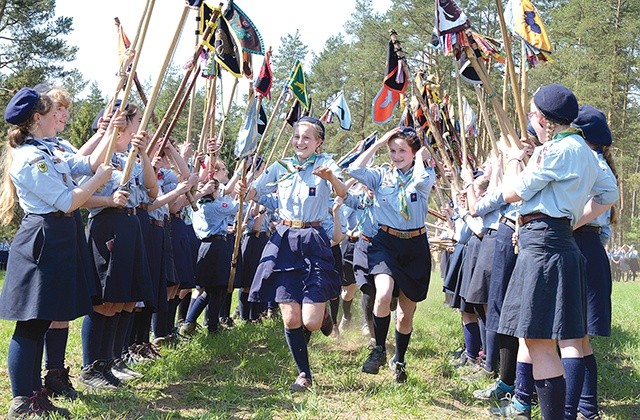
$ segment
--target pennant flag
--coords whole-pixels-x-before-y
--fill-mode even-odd
[[[242,55],[234,38],[235,34],[231,32],[224,18],[218,19],[218,24],[214,34],[214,57],[217,63],[231,73],[235,77],[241,77],[243,65],[242,62]]]
[[[399,101],[400,96],[399,92],[391,89],[384,83],[381,89],[373,100],[372,111],[372,118],[374,123],[382,124],[388,122],[392,117],[395,109]]]
[[[527,53],[527,60],[532,68],[540,61],[551,61],[548,56],[551,52],[552,48],[551,43],[546,30],[537,10],[530,0],[509,0],[504,13],[505,21],[508,28],[513,34],[525,42]]]
[[[329,109],[338,119],[341,128],[345,130],[351,130],[352,122],[349,108],[344,97],[343,92],[340,92],[337,98],[333,101],[329,107]]]
[[[286,120],[289,125],[293,127],[293,126],[298,120],[301,116],[302,114],[301,105],[299,101],[295,99],[294,98],[294,103],[291,108],[286,117]]]
[[[388,44],[387,58],[386,65],[384,83],[389,89],[402,93],[405,91],[407,84],[407,79],[408,77],[405,59],[397,54],[401,49],[397,50],[392,41],[390,40]]]
[[[324,113],[319,119],[320,121],[324,123],[333,124],[333,114],[329,108],[327,108]]]
[[[268,120],[267,114],[263,104],[261,102],[260,107],[260,111],[258,117],[257,126],[258,124],[258,134],[263,135],[266,129],[266,127]]]
[[[378,132],[376,131],[369,136],[360,143],[358,148],[354,151],[350,152],[346,155],[338,160],[337,164],[342,168],[348,168],[350,164],[354,162],[362,153],[368,149],[377,141],[378,137]]]
[[[309,109],[310,105],[306,85],[304,73],[302,67],[302,63],[297,59],[289,79],[288,86],[290,88],[293,95],[305,108],[305,109]]]
[[[253,23],[240,8],[236,5],[234,1],[230,0],[225,11],[224,18],[229,27],[233,30],[236,35],[239,44],[243,51],[253,54],[265,55],[262,37]]]
[[[466,15],[454,0],[436,0],[436,29],[439,36],[461,32],[462,32],[470,27],[470,23]]]
[[[259,134],[258,129],[258,117],[259,113],[257,109],[257,96],[251,94],[252,97],[249,101],[243,122],[238,133],[234,151],[236,158],[240,159],[252,153],[257,146]]]
[[[254,84],[256,92],[264,97],[271,98],[270,93],[273,81],[273,77],[272,72],[270,65],[270,54],[266,54],[265,58],[259,74]]]
[[[466,133],[475,133],[476,116],[466,97],[463,96],[463,112],[464,128]]]
[[[207,26],[211,26],[214,31],[217,26],[217,22],[209,22],[215,10],[220,8],[209,5],[207,1],[199,1],[200,9],[198,19],[199,24],[198,29],[198,34],[203,35]],[[214,34],[215,31],[210,32],[210,36],[201,40],[201,43],[210,50],[214,50],[213,44]]]
[[[192,7],[196,8],[200,8],[203,1],[204,0],[188,0],[189,6]]]
[[[253,77],[252,64],[252,55],[249,53],[243,50],[242,55],[242,74],[248,79],[252,79]]]

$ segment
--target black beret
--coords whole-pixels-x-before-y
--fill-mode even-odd
[[[573,121],[572,126],[576,128],[581,129],[587,142],[596,145],[608,146],[612,144],[612,135],[605,116],[603,112],[596,108],[590,105],[584,105],[580,107],[577,118]]]
[[[39,100],[40,95],[37,91],[31,88],[22,88],[11,98],[5,110],[4,117],[9,124],[19,125],[29,120],[29,119],[33,113],[33,110]]]
[[[578,116],[578,102],[574,94],[565,86],[558,84],[549,84],[539,88],[534,95],[534,103],[540,112],[547,118],[554,122],[565,124],[569,124]]]

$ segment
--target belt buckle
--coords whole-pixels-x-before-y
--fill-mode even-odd
[[[292,220],[291,223],[291,227],[294,228],[304,228],[305,224],[305,222],[301,220]]]
[[[398,231],[396,231],[397,236],[402,239],[410,239],[412,238],[411,233],[412,235],[412,232]]]

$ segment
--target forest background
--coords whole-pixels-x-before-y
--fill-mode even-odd
[[[534,1],[545,24],[554,48],[551,63],[539,65],[528,71],[528,97],[542,84],[562,83],[574,91],[581,104],[588,103],[603,110],[607,117],[614,136],[614,153],[621,189],[621,200],[616,206],[619,221],[614,227],[613,244],[638,243],[640,238],[640,216],[638,206],[640,186],[640,150],[637,145],[637,133],[640,127],[640,77],[638,39],[640,35],[640,0],[598,0],[585,2],[580,0]],[[434,10],[432,1],[398,0],[384,13],[374,12],[370,0],[357,0],[355,9],[341,32],[329,38],[320,52],[311,52],[301,39],[300,32],[291,33],[281,38],[272,59],[274,78],[272,100],[264,102],[269,115],[297,59],[304,61],[309,94],[313,101],[311,115],[319,117],[339,91],[343,91],[351,112],[354,127],[349,131],[341,130],[338,124],[327,124],[327,140],[323,150],[343,156],[359,141],[375,131],[382,133],[398,124],[401,112],[397,109],[390,123],[381,125],[371,122],[371,103],[382,84],[390,28],[397,32],[412,74],[421,69],[437,81],[443,92],[449,92],[455,101],[454,59],[443,56],[431,46]],[[4,109],[10,97],[21,87],[44,83],[63,86],[73,94],[72,119],[62,136],[78,146],[91,136],[91,124],[98,111],[104,107],[111,93],[101,91],[95,81],[63,64],[74,60],[77,48],[64,40],[73,30],[73,18],[55,15],[55,0],[0,0],[0,109]],[[477,32],[498,39],[502,38],[494,0],[459,0],[459,4],[466,13]],[[246,92],[238,92],[224,126],[225,148],[221,156],[232,166],[234,142],[246,107]],[[165,79],[155,112],[161,118],[183,77],[182,63],[173,63]],[[478,123],[476,136],[468,141],[471,149],[477,157],[485,157],[489,150],[487,133],[482,125]],[[491,62],[489,73],[498,93],[503,86],[504,65]],[[480,112],[473,86],[462,83],[462,92],[478,116]],[[187,116],[185,111],[172,135],[180,141],[186,140]],[[203,112],[196,112],[190,142],[197,145]],[[508,87],[505,106],[515,126],[517,122],[512,98]],[[203,110],[204,88],[198,88],[195,110]],[[17,226],[0,227],[0,237],[11,237]],[[151,92],[151,77],[140,75],[146,91]],[[262,64],[262,58],[255,57],[253,64],[255,74]],[[519,48],[514,48],[517,68],[520,62]],[[6,133],[4,119],[0,124],[0,133]],[[6,136],[0,135],[0,146],[4,146]],[[134,94],[132,101],[140,103],[140,98]],[[277,148],[282,149],[287,142],[282,140]],[[250,6],[244,6],[246,12],[251,15]]]

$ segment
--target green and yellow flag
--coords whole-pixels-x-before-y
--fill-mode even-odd
[[[309,102],[304,74],[300,60],[297,60],[295,64],[289,79],[288,86],[291,90],[295,98],[307,109],[309,108]]]

